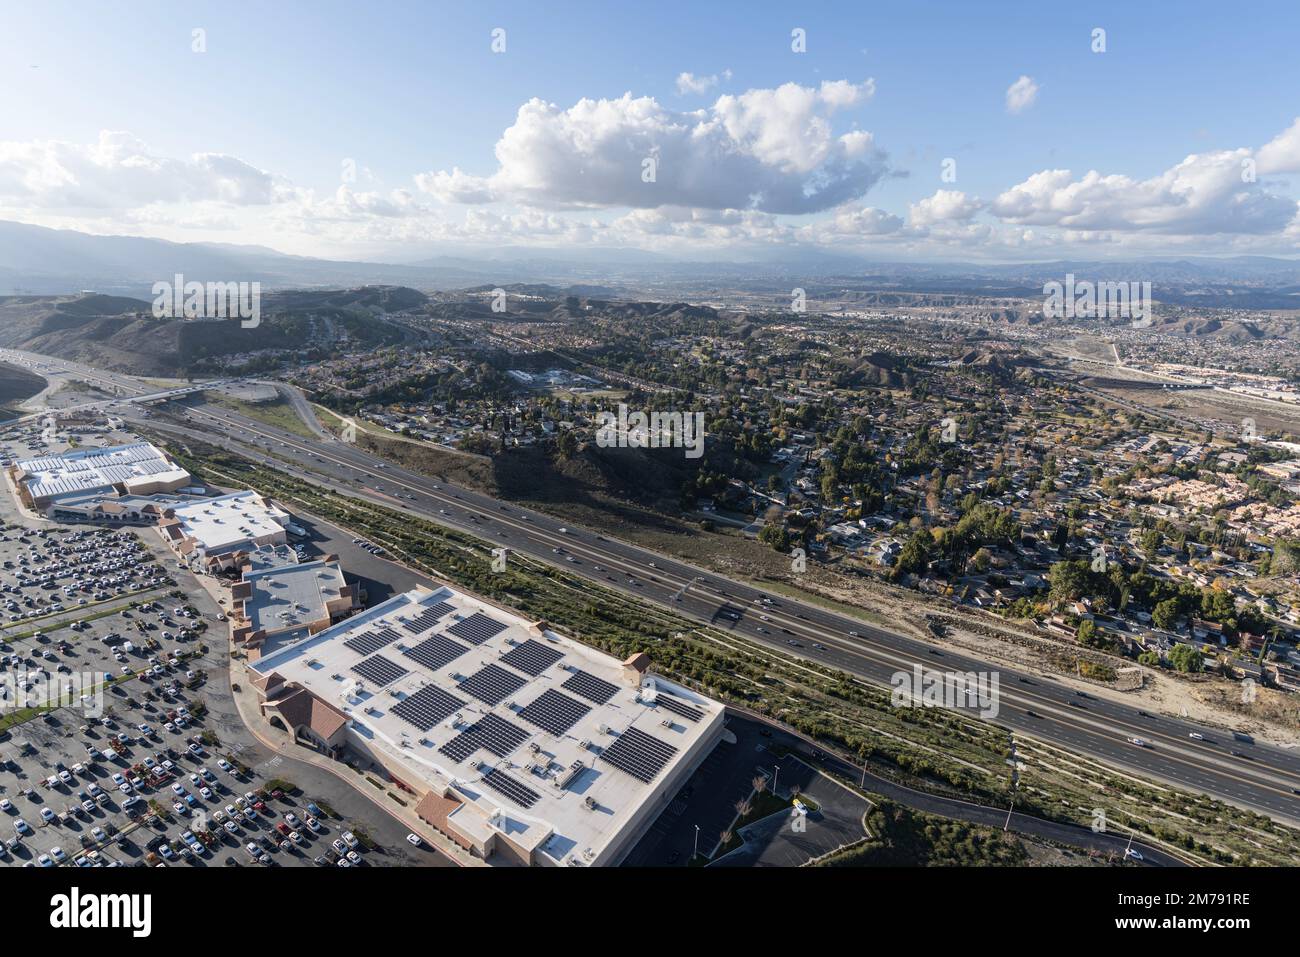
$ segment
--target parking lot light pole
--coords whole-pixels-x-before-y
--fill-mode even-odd
[[[779,776],[779,765],[774,765],[773,785],[772,792],[774,796],[779,796],[777,793],[777,780]]]
[[[695,831],[693,859],[698,858],[698,842],[700,830],[700,825],[694,825]]]

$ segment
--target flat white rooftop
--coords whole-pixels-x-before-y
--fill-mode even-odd
[[[173,514],[181,523],[182,533],[193,540],[209,554],[218,554],[238,548],[246,543],[268,538],[282,532],[289,519],[288,513],[269,503],[254,491],[240,491],[175,507]]]
[[[617,660],[451,588],[416,588],[252,664],[261,675],[276,672],[349,715],[349,734],[439,795],[449,788],[465,804],[448,817],[448,824],[481,839],[498,830],[519,846],[559,863],[599,861],[604,850],[665,805],[665,781],[686,762],[699,757],[699,744],[714,742],[723,706],[652,675],[634,684]]]
[[[274,631],[308,625],[328,616],[327,604],[340,598],[346,582],[338,564],[315,561],[302,564],[289,564],[244,572],[243,580],[252,585],[252,594],[244,603],[244,612],[254,630]]]
[[[165,453],[151,443],[139,442],[115,447],[89,449],[19,461],[17,466],[33,499],[46,499],[82,493],[108,490],[121,483],[130,492],[134,484],[189,481],[189,473],[172,462]]]

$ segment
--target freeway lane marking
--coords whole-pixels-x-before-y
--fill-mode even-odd
[[[1276,770],[1265,765],[1263,771],[1253,768],[1240,768],[1231,765],[1216,754],[1202,755],[1186,751],[1182,742],[1159,730],[1129,723],[1125,719],[1117,717],[1115,727],[1130,729],[1153,740],[1158,739],[1175,745],[1168,753],[1160,751],[1153,755],[1163,761],[1179,764],[1203,775],[1217,775],[1225,779],[1291,797],[1289,791],[1282,791],[1273,785],[1278,780],[1272,774],[1296,777],[1294,773],[1284,769]],[[335,464],[409,490],[448,506],[474,514],[474,510],[465,505],[465,499],[426,489],[403,478],[400,472],[386,470],[378,471],[371,467],[336,457],[327,450],[319,450],[312,446],[305,445],[296,437],[281,437],[256,427],[250,421],[247,425],[242,418],[206,411],[209,407],[204,406],[202,410],[190,410],[195,414],[212,419],[225,426],[241,428],[248,433],[261,436]],[[535,544],[561,545],[569,552],[582,555],[590,560],[596,558],[610,565],[626,569],[632,577],[660,575],[672,584],[681,585],[688,579],[665,568],[642,569],[626,564],[632,560],[591,550],[579,535],[567,535],[556,537],[535,523],[521,523],[495,513],[488,507],[474,502],[474,498],[487,498],[476,493],[468,493],[473,497],[469,500],[480,510],[489,515],[489,520],[521,532]],[[909,666],[920,665],[924,672],[927,667],[934,673],[941,672],[922,659],[907,658],[907,651],[885,652],[872,645],[849,646],[840,635],[811,630],[812,626],[803,624],[776,608],[764,606],[763,610],[770,618],[774,616],[809,636],[828,641],[858,658],[880,664],[905,664]],[[1091,717],[1085,718],[1070,711],[1058,710],[1062,705],[1056,700],[1031,692],[1012,693],[1006,696],[1013,702],[1036,702],[1053,715],[1053,723],[1100,739],[1107,744],[1114,745],[1108,726]],[[1094,757],[1103,757],[1134,773],[1150,775],[1159,773],[1148,767],[1136,767],[1123,758],[1126,749],[1099,750],[1094,744]],[[483,537],[492,530],[485,527],[488,522],[454,523],[445,520],[451,516],[429,516],[429,520]],[[862,629],[886,635],[893,640],[912,640],[902,636],[895,636],[869,625],[861,624]],[[1174,779],[1178,786],[1199,786],[1194,776],[1190,781],[1180,782]],[[541,559],[561,569],[566,567],[543,555]],[[1198,758],[1203,762],[1215,765],[1212,769],[1195,763]],[[672,610],[675,603],[663,602],[650,598]],[[746,635],[745,639],[767,644],[761,637],[752,639]],[[640,550],[619,541],[618,544],[633,551]],[[696,584],[696,593],[711,591]],[[676,559],[665,559],[669,564],[682,565]],[[712,573],[700,570],[708,578],[718,578]],[[370,457],[359,450],[352,450],[355,455]],[[403,507],[419,512],[406,503],[398,503]],[[734,583],[737,587],[753,588],[742,583]],[[968,717],[979,716],[956,709]],[[730,602],[733,596],[717,596]],[[1225,787],[1223,791],[1230,794],[1236,793]],[[1018,733],[1034,736],[1032,731]],[[1128,745],[1127,736],[1120,735],[1124,740]],[[523,514],[527,510],[517,509]],[[780,646],[774,646],[780,652]]]

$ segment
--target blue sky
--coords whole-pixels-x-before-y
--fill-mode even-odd
[[[56,3],[4,5],[0,81],[6,93],[0,137],[0,218],[107,233],[264,244],[296,253],[398,259],[496,246],[633,246],[691,258],[802,246],[883,258],[1030,259],[1087,251],[1098,256],[1298,252],[1295,179],[1300,172],[1300,69],[1293,49],[1300,13],[1294,4],[972,3],[510,3]],[[791,52],[791,29],[806,30],[807,53]],[[505,52],[491,52],[491,30],[505,29]],[[1017,82],[1028,93],[1013,111],[1007,92]],[[653,184],[641,179],[647,155],[658,161]],[[1090,49],[1098,26],[1106,31],[1104,54]],[[194,53],[193,30],[203,29],[206,52]],[[940,178],[944,159],[955,160],[955,179]]]

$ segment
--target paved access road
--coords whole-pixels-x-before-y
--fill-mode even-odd
[[[767,595],[762,590],[636,546],[385,463],[351,444],[306,439],[219,408],[202,405],[185,410],[182,431],[319,483],[401,509],[530,556],[788,654],[829,665],[885,686],[893,674],[919,666],[926,672],[1000,672],[1000,710],[993,722],[1017,734],[1047,741],[1140,777],[1162,781],[1300,826],[1300,754],[1235,738],[1230,732],[1145,713],[1130,705],[1075,691],[1054,681],[1035,677],[935,647],[809,603]],[[150,390],[127,377],[79,367],[78,375],[123,389]],[[65,369],[72,363],[35,357]],[[128,418],[140,413],[130,408],[120,411]],[[166,423],[152,421],[153,427],[166,431]]]

